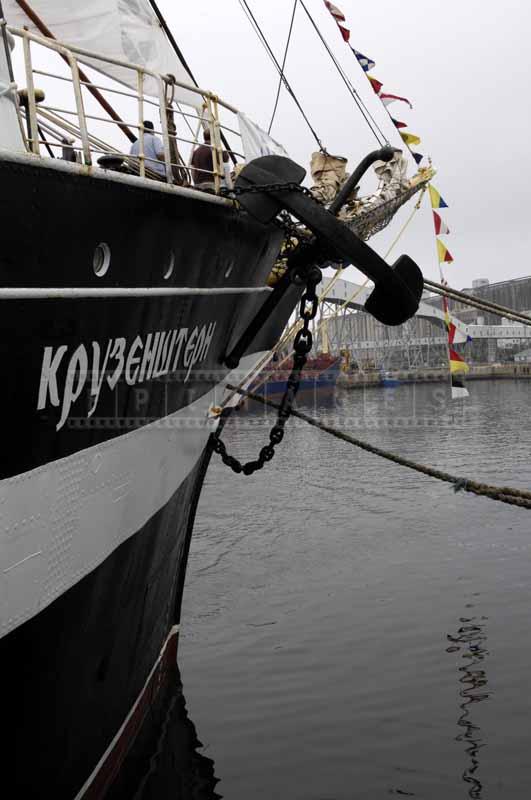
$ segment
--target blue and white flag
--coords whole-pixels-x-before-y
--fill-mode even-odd
[[[375,67],[375,62],[358,51],[352,47],[351,48],[359,63],[362,68],[366,73]]]

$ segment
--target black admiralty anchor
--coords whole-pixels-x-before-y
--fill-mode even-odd
[[[355,266],[374,282],[375,287],[364,308],[385,325],[399,325],[411,318],[417,311],[423,288],[423,278],[420,269],[408,255],[401,255],[392,267],[335,216],[344,203],[336,204],[329,212],[301,184],[307,171],[288,158],[277,156],[265,156],[248,163],[240,174],[233,192],[245,210],[263,224],[269,224],[284,210],[306,225],[313,235],[309,240],[300,242],[288,257],[286,271],[233,348],[222,360],[231,369],[235,369],[259,330],[277,306],[291,284],[306,286],[300,305],[300,317],[303,323],[294,340],[294,363],[278,413],[277,421],[269,433],[269,443],[264,446],[256,459],[243,464],[228,453],[220,437],[221,427],[213,434],[213,448],[234,472],[252,475],[274,457],[275,447],[283,440],[285,423],[290,416],[302,373],[313,344],[309,323],[315,318],[318,308],[316,289],[322,278],[320,266],[332,261]],[[396,151],[387,147],[372,152],[364,158],[347,183],[345,191],[349,194],[372,163],[378,160],[390,161]]]

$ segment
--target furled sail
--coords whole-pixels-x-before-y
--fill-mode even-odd
[[[148,0],[63,0],[28,0],[31,8],[61,43],[93,51],[102,55],[142,66],[154,72],[173,75],[177,81],[193,85],[192,79],[170,44]],[[82,62],[132,88],[137,89],[136,73],[121,67],[96,61],[83,56]],[[9,25],[20,27],[26,26],[33,32],[43,35],[15,0],[2,0],[5,15]],[[176,87],[175,99],[179,102],[195,106],[201,105],[201,98],[191,91]],[[147,94],[158,95],[157,81],[146,76],[144,88]]]

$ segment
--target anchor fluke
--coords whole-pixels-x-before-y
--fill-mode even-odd
[[[377,283],[373,291],[364,306],[365,310],[385,325],[394,326],[402,324],[412,317],[417,312],[424,285],[423,276],[418,266],[409,256],[404,254],[399,257],[391,268],[393,275],[393,280],[388,282],[384,281]]]

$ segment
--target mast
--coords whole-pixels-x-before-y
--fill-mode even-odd
[[[148,0],[157,18],[173,49],[181,63],[188,73],[194,85],[198,87],[199,85],[188,64],[171,31],[155,0]],[[220,130],[220,137],[223,144],[225,146],[233,164],[238,163],[223,132]]]
[[[131,142],[135,142],[137,138],[97,88],[93,86],[85,72],[78,67],[79,77],[86,85],[86,87],[106,112],[114,121],[118,123],[118,126]],[[20,8],[46,38],[57,40],[51,31],[25,0],[15,0]],[[61,54],[64,61],[68,64],[68,59]]]

